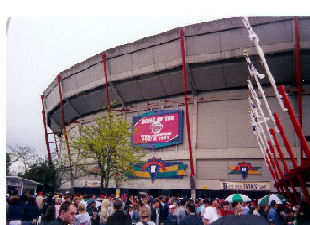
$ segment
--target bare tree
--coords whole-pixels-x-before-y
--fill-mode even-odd
[[[28,146],[14,145],[16,146],[7,145],[7,146],[10,150],[11,151],[10,154],[12,161],[12,163],[20,162],[23,166],[23,173],[25,173],[31,165],[41,159],[39,157],[35,152],[36,150],[32,147]]]

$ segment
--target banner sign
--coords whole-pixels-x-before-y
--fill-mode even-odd
[[[247,174],[256,175],[260,175],[261,173],[257,170],[261,168],[262,167],[254,167],[250,164],[252,163],[242,162],[240,164],[239,162],[237,166],[231,166],[227,167],[231,170],[229,173],[230,174],[241,174],[243,179],[244,179],[249,175]]]
[[[84,180],[84,186],[87,187],[100,187],[100,180]]]
[[[154,149],[182,143],[183,139],[183,111],[179,110],[154,110],[141,115],[133,117],[133,131],[132,142],[134,146],[139,146],[145,148],[149,148]]]
[[[260,191],[270,191],[271,187],[271,183],[269,182],[237,182],[223,181],[219,181],[220,189],[225,190],[243,190]]]
[[[165,162],[160,159],[152,158],[153,159],[148,159],[148,162],[142,163],[138,163],[133,166],[133,170],[132,174],[128,174],[129,179],[150,179],[153,181],[156,179],[180,179],[187,174],[185,170],[187,166],[187,165],[181,162]]]

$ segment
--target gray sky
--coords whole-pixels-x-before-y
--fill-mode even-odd
[[[177,17],[12,17],[7,35],[7,43],[6,118],[6,142],[10,145],[20,144],[34,147],[41,156],[47,153],[44,136],[44,131],[42,119],[42,106],[40,96],[43,92],[54,79],[58,73],[84,60],[109,48],[135,41],[141,38],[169,30],[180,26],[184,26],[195,23],[221,18],[220,16],[211,16],[198,17],[181,16]]]

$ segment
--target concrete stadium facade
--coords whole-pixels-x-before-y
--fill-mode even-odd
[[[219,191],[224,189],[223,182],[252,184],[262,183],[266,185],[262,191],[276,191],[273,185],[273,179],[264,161],[263,156],[259,149],[249,121],[247,98],[249,94],[246,81],[248,76],[247,65],[242,52],[246,48],[257,69],[263,74],[264,70],[259,61],[255,47],[249,40],[247,31],[243,26],[241,18],[236,17],[191,25],[183,28],[185,35],[188,84],[189,112],[196,190]],[[108,86],[105,82],[101,53],[90,58],[61,73],[65,122],[79,120],[86,126],[94,123],[94,118],[103,113],[103,109],[106,105],[106,87],[108,87],[113,108],[120,110],[127,120],[132,121],[133,117],[152,110],[185,110],[182,68],[182,58],[180,45],[179,28],[104,51],[107,57]],[[278,85],[284,83],[286,88],[291,89],[295,87],[294,30],[294,17],[250,17],[249,20],[254,30],[258,35],[268,63]],[[121,188],[130,189],[162,189],[167,190],[190,189],[189,155],[186,125],[184,121],[183,143],[155,150],[145,150],[148,154],[145,161],[153,156],[169,162],[177,161],[187,164],[186,175],[181,179],[157,179],[153,182],[149,179],[135,179],[122,184]],[[301,72],[304,92],[302,96],[303,112],[303,129],[306,136],[310,135],[310,17],[298,17],[301,52]],[[44,105],[47,115],[48,126],[55,132],[59,131],[62,127],[61,111],[57,79],[55,79],[44,92]],[[277,112],[284,126],[295,155],[300,161],[300,144],[287,114],[281,111],[266,77],[262,82],[272,111]],[[240,162],[247,162],[258,168],[258,174],[253,175],[249,174],[244,180],[240,174],[231,174],[229,167],[236,166]],[[85,181],[95,180],[92,175],[74,181],[73,187],[87,187]],[[78,127],[73,123],[67,126],[69,134]],[[289,97],[297,110],[297,102],[294,94]],[[61,187],[68,190],[73,186],[68,182]],[[66,146],[61,144],[62,152],[66,152]],[[288,154],[284,157],[291,166]],[[116,186],[112,182],[111,189]]]

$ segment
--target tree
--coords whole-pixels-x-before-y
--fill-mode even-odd
[[[102,119],[97,118],[95,121],[95,125],[89,126],[79,126],[79,132],[74,135],[71,139],[71,145],[78,153],[78,157],[84,165],[97,165],[99,169],[99,173],[101,180],[101,190],[108,187],[110,180],[114,180],[117,184],[127,179],[126,172],[132,172],[132,164],[139,162],[144,155],[144,154],[140,149],[135,147],[129,142],[132,135],[131,128],[131,124],[127,120],[112,113],[109,112],[104,115]]]
[[[54,192],[56,189],[56,185],[55,187],[56,181],[56,171],[55,167],[51,166],[49,166],[49,163],[47,159],[40,159],[34,164],[30,165],[28,169],[23,176],[23,178],[30,179],[43,184],[43,191],[46,192]]]
[[[11,157],[12,163],[18,162],[22,163],[23,167],[23,173],[27,172],[29,166],[36,162],[38,156],[35,152],[35,149],[31,147],[27,146],[23,146],[17,145],[14,147],[10,145],[8,145],[8,147],[11,151],[10,155]]]
[[[10,153],[6,153],[6,176],[9,176],[10,174],[10,167],[12,163]]]

